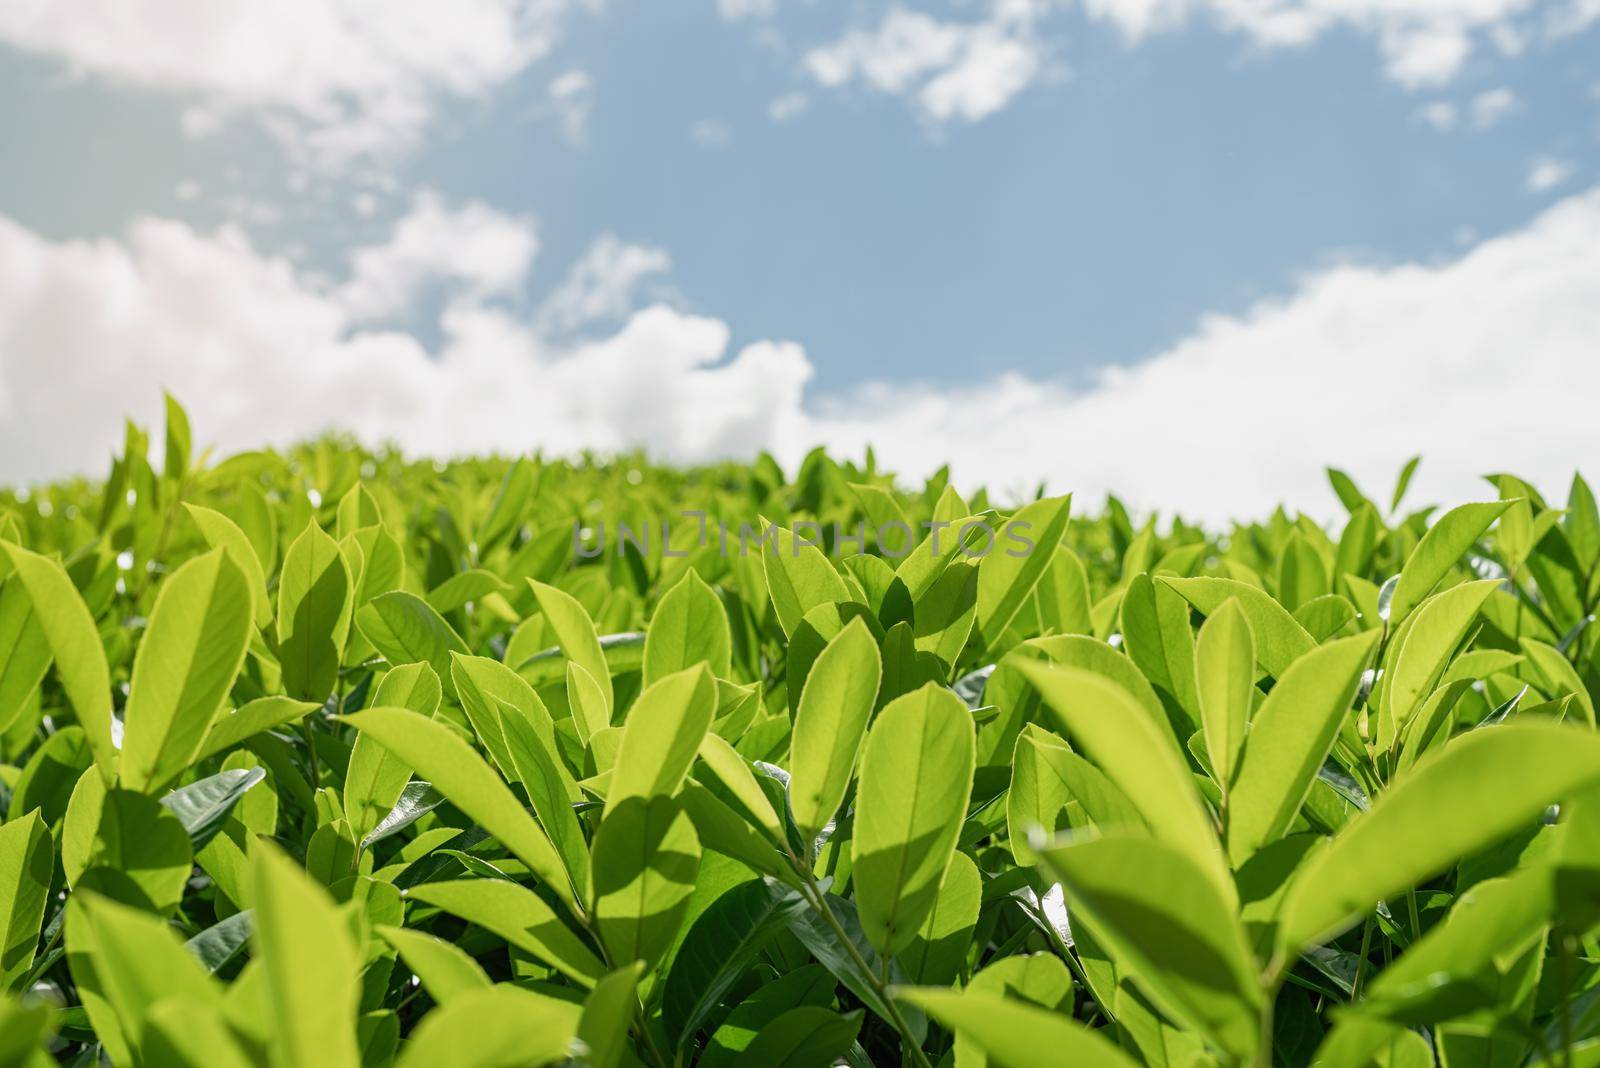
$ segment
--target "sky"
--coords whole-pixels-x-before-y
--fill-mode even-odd
[[[639,449],[673,463],[772,453],[791,466],[816,443],[919,477],[948,461],[958,482],[1023,495],[1038,486],[1211,520],[1264,514],[1280,501],[1322,516],[1338,510],[1320,472],[1334,463],[1382,498],[1404,459],[1419,451],[1418,495],[1441,501],[1492,496],[1479,475],[1512,469],[1560,498],[1573,471],[1600,451],[1600,0],[954,0],[944,3],[819,0],[366,0],[210,0],[159,16],[132,0],[7,0],[0,21],[0,482],[21,483],[106,470],[126,415],[157,423],[164,387],[190,408],[197,438],[225,453],[341,429],[422,454]]]

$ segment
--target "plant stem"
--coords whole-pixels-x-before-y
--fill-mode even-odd
[[[641,1002],[635,997],[635,1014],[636,1025],[641,1039],[654,1064],[659,1068],[668,1068],[669,1063],[656,1044],[647,1022]]]
[[[889,995],[887,985],[873,970],[863,957],[827,903],[825,894],[816,886],[812,873],[791,856],[790,859],[796,871],[801,877],[808,899],[829,925],[840,942],[880,999],[890,1015],[890,1021],[902,1038],[907,1051],[918,1068],[932,1068],[931,1064],[910,1031],[893,998]],[[887,972],[887,959],[883,966]]]
[[[1563,992],[1562,1002],[1559,1011],[1559,1022],[1562,1047],[1562,1060],[1563,1068],[1572,1068],[1574,1039],[1570,1007],[1570,997],[1573,985],[1575,956],[1572,936],[1564,932],[1559,935],[1562,988]]]
[[[1355,975],[1353,979],[1350,999],[1353,1004],[1360,998],[1372,931],[1375,924],[1374,918],[1370,913],[1364,924]]]

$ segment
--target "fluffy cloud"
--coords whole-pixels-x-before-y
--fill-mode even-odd
[[[408,306],[424,288],[439,282],[453,283],[475,298],[505,295],[519,289],[539,247],[531,219],[508,216],[476,201],[460,207],[447,207],[436,194],[426,191],[417,195],[408,214],[399,220],[386,242],[357,249],[352,256],[352,277],[337,291],[340,302],[357,319],[374,319],[393,314]]]
[[[9,0],[0,6],[0,42],[59,59],[70,71],[118,83],[174,93],[193,101],[186,126],[201,132],[238,113],[256,114],[294,149],[321,163],[333,165],[413,146],[443,98],[482,98],[550,51],[565,12],[590,0],[460,0],[443,8],[430,0],[205,0],[168,17],[135,0]]]
[[[802,92],[789,92],[775,98],[768,104],[767,113],[770,120],[777,123],[787,122],[797,118],[804,113],[809,104],[809,98]]]
[[[1091,20],[1114,25],[1131,45],[1203,18],[1266,49],[1305,47],[1331,31],[1355,31],[1376,39],[1389,78],[1409,89],[1437,87],[1452,81],[1484,38],[1506,54],[1518,53],[1532,37],[1556,38],[1582,31],[1600,19],[1600,0],[1082,0],[1081,9]],[[976,122],[999,111],[1048,72],[1050,48],[1044,24],[1050,12],[1070,5],[1058,0],[991,0],[986,16],[974,21],[950,21],[899,5],[891,7],[876,26],[858,26],[804,54],[803,68],[818,83],[831,89],[858,83],[878,92],[907,97],[920,114],[939,123],[958,118]],[[1481,92],[1469,109],[1478,128],[1486,128],[1514,109],[1516,101],[1508,89]],[[1424,107],[1419,116],[1442,131],[1455,127],[1458,117],[1455,105],[1441,102]]]
[[[1600,187],[1555,204],[1523,229],[1484,242],[1447,264],[1337,267],[1306,278],[1293,293],[1235,316],[1207,318],[1172,348],[1134,366],[1108,368],[1081,389],[1013,374],[960,387],[891,383],[806,398],[811,366],[797,344],[760,341],[729,357],[726,324],[657,305],[630,314],[610,335],[557,345],[534,318],[461,288],[446,303],[433,353],[407,333],[363,327],[336,286],[316,283],[285,261],[257,253],[235,229],[202,235],[177,222],[141,221],[122,240],[51,242],[0,216],[0,480],[32,479],[104,468],[124,410],[152,420],[165,384],[191,404],[198,438],[232,449],[295,439],[333,426],[437,455],[484,449],[616,450],[640,445],[669,460],[700,460],[770,448],[789,463],[818,441],[857,455],[871,442],[885,463],[915,477],[948,460],[960,481],[1021,493],[1041,480],[1092,500],[1112,488],[1140,507],[1162,506],[1207,519],[1262,513],[1280,499],[1323,515],[1335,511],[1320,468],[1334,462],[1374,488],[1384,486],[1408,454],[1426,451],[1418,491],[1438,499],[1482,496],[1481,473],[1511,468],[1559,492],[1576,458],[1593,453],[1593,398],[1600,395]]]
[[[777,12],[777,0],[717,0],[718,11],[723,18],[731,21],[748,18],[769,18]]]
[[[1526,181],[1526,187],[1529,192],[1537,193],[1546,192],[1564,184],[1571,178],[1576,169],[1570,161],[1547,157],[1542,157],[1535,160],[1531,166]]]
[[[1471,102],[1471,111],[1474,123],[1480,130],[1490,128],[1517,109],[1518,101],[1514,92],[1505,86],[1478,93]]]
[[[1029,3],[1001,2],[984,20],[973,22],[945,21],[901,7],[892,8],[875,28],[854,28],[835,41],[808,51],[803,60],[807,72],[822,86],[835,89],[857,81],[878,92],[910,97],[922,114],[938,123],[957,118],[975,122],[1001,109],[1038,78],[1044,67],[1043,48],[1034,28],[1034,11]]]
[[[1575,462],[1594,453],[1593,399],[1600,394],[1600,192],[1599,188],[1557,204],[1524,229],[1483,243],[1459,259],[1439,266],[1341,267],[1310,277],[1287,299],[1265,302],[1239,317],[1208,317],[1185,341],[1139,365],[1105,370],[1091,387],[1077,391],[1011,376],[964,390],[880,390],[836,402],[818,418],[817,436],[854,449],[871,439],[885,464],[915,470],[947,458],[962,477],[1020,490],[1039,478],[1090,497],[1111,488],[1143,505],[1172,507],[1207,518],[1262,512],[1280,499],[1325,515],[1335,508],[1320,473],[1326,462],[1345,467],[1370,486],[1385,487],[1408,454],[1426,452],[1418,489],[1446,500],[1482,496],[1481,473],[1509,468],[1562,493]]]
[[[1504,49],[1518,47],[1528,34],[1527,25],[1537,23],[1546,35],[1559,36],[1581,31],[1600,17],[1600,4],[1589,0],[1413,0],[1083,0],[1089,15],[1115,24],[1131,41],[1178,27],[1193,16],[1206,16],[1228,30],[1245,34],[1263,47],[1299,47],[1332,30],[1351,29],[1376,37],[1389,77],[1408,88],[1444,84],[1460,72],[1482,34]]]
[[[74,472],[101,473],[118,441],[121,414],[154,421],[162,387],[172,388],[191,407],[197,439],[227,451],[292,440],[341,426],[372,442],[391,440],[425,453],[546,448],[618,450],[647,445],[662,456],[688,460],[746,453],[776,436],[799,438],[800,394],[811,370],[798,346],[766,342],[750,345],[726,360],[729,332],[725,324],[658,305],[636,312],[612,335],[570,346],[552,346],[524,319],[470,291],[450,298],[439,323],[442,342],[434,353],[408,333],[365,327],[351,309],[348,288],[319,284],[282,259],[260,254],[236,228],[205,235],[173,221],[139,220],[121,240],[51,242],[0,215],[0,479],[28,481]],[[412,247],[399,236],[384,249]],[[372,260],[357,256],[356,278]]]
[[[612,233],[599,237],[571,268],[561,285],[546,297],[540,309],[538,320],[543,332],[560,334],[599,324],[613,323],[624,318],[637,306],[639,291],[646,282],[671,270],[670,256],[663,249],[624,242]]]
[[[581,146],[586,141],[588,118],[593,106],[594,90],[593,78],[583,70],[570,70],[551,80],[547,90],[550,104],[559,120],[564,134],[570,142]]]

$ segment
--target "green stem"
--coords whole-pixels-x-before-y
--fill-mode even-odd
[[[1574,971],[1575,956],[1572,935],[1562,932],[1559,937],[1562,988],[1563,994],[1559,1016],[1563,1068],[1572,1068],[1574,1039],[1571,1014],[1571,992],[1575,976]]]
[[[839,941],[880,999],[890,1015],[890,1021],[904,1041],[906,1050],[918,1068],[933,1068],[913,1035],[888,991],[887,984],[880,979],[859,952],[854,943],[826,902],[826,895],[816,886],[812,872],[791,856],[792,865],[801,878],[808,899],[832,929]],[[887,971],[887,959],[883,965]]]
[[[1423,935],[1416,899],[1416,892],[1414,888],[1407,891],[1407,900],[1409,919],[1411,927],[1411,941],[1413,945]]]
[[[668,1068],[669,1063],[656,1044],[647,1022],[644,1012],[642,1003],[635,997],[635,1014],[636,1026],[642,1041],[653,1063],[659,1068]]]
[[[1350,1000],[1353,1004],[1360,999],[1372,932],[1375,924],[1373,915],[1369,915],[1364,923],[1356,970],[1353,980]]]

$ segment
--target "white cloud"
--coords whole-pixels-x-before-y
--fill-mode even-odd
[[[386,242],[356,249],[351,256],[352,276],[337,293],[340,301],[357,319],[375,319],[396,313],[412,302],[425,287],[438,282],[452,283],[476,299],[513,294],[520,286],[538,250],[538,241],[531,219],[507,215],[477,201],[450,208],[432,191],[417,194],[408,213],[399,220]]]
[[[565,72],[551,81],[547,89],[548,96],[567,139],[575,144],[581,145],[586,142],[588,118],[593,106],[594,92],[594,80],[587,72],[575,69]]]
[[[777,12],[777,0],[717,0],[718,11],[723,18],[731,21],[748,18],[770,18]]]
[[[727,124],[720,120],[708,118],[703,118],[691,122],[689,129],[689,135],[692,142],[702,147],[716,148],[725,146],[730,140],[731,132]]]
[[[460,0],[443,8],[430,0],[210,0],[165,13],[133,0],[8,0],[0,6],[0,42],[59,59],[73,73],[175,94],[192,102],[184,117],[185,130],[204,135],[235,114],[254,114],[298,153],[328,166],[413,147],[442,99],[482,98],[550,51],[564,13],[586,0]]]
[[[889,10],[876,28],[853,28],[835,41],[808,51],[802,62],[815,81],[827,88],[839,88],[858,80],[873,90],[886,94],[911,96],[921,114],[938,123],[957,118],[976,122],[1002,109],[1040,76],[1044,67],[1043,46],[1035,30],[1033,5],[1025,0],[1001,0],[984,20],[973,22],[946,21],[898,6]]]
[[[1503,53],[1519,50],[1529,36],[1525,23],[1538,10],[1545,15],[1545,35],[1562,36],[1577,32],[1600,18],[1600,3],[1595,0],[1550,0],[1542,5],[1533,0],[1084,0],[1084,9],[1093,17],[1115,24],[1131,42],[1181,27],[1190,17],[1206,16],[1225,29],[1247,35],[1259,46],[1271,48],[1304,46],[1330,30],[1351,29],[1376,38],[1389,78],[1411,89],[1442,85],[1457,76],[1475,49],[1477,35],[1486,35]]]
[[[811,368],[795,345],[759,341],[725,360],[730,332],[722,322],[656,306],[634,313],[615,334],[571,347],[550,346],[525,320],[464,295],[449,302],[439,324],[443,342],[435,354],[405,332],[362,329],[337,292],[301,274],[286,260],[259,254],[237,228],[203,235],[176,221],[141,220],[120,240],[51,242],[0,215],[0,480],[35,480],[75,471],[102,474],[119,439],[121,415],[157,421],[162,386],[173,389],[190,408],[197,439],[228,451],[290,441],[341,426],[372,442],[392,440],[424,453],[590,447],[612,451],[647,445],[660,456],[688,461],[750,452],[773,438],[800,438],[800,394]]]
[[[545,332],[562,333],[621,320],[637,305],[639,292],[645,282],[670,270],[670,256],[662,249],[623,242],[613,233],[599,237],[572,267],[562,284],[545,299],[539,311],[539,323]]]
[[[1435,101],[1424,106],[1417,112],[1420,118],[1441,133],[1447,133],[1455,129],[1459,119],[1458,110],[1454,104],[1447,101]]]
[[[258,254],[236,229],[204,236],[177,222],[142,221],[122,240],[51,242],[0,216],[0,480],[33,479],[74,471],[103,472],[125,409],[148,421],[159,412],[159,387],[174,387],[192,408],[198,439],[233,449],[288,441],[335,425],[424,452],[647,447],[664,459],[700,460],[770,448],[791,464],[817,441],[857,455],[871,441],[884,463],[915,477],[948,460],[961,482],[1021,491],[1041,479],[1091,502],[1112,488],[1136,506],[1172,508],[1206,519],[1264,513],[1279,500],[1326,515],[1336,511],[1320,469],[1333,462],[1377,491],[1411,452],[1425,451],[1418,496],[1460,500],[1486,494],[1478,474],[1514,469],[1559,494],[1576,459],[1593,453],[1592,399],[1600,394],[1600,187],[1554,205],[1521,230],[1485,241],[1446,264],[1338,267],[1307,278],[1290,294],[1235,316],[1210,316],[1172,348],[1136,366],[1108,368],[1083,389],[1012,374],[960,387],[894,383],[804,399],[811,368],[798,345],[759,341],[727,360],[728,326],[658,305],[632,314],[614,334],[576,345],[553,344],[536,321],[462,293],[446,302],[436,354],[403,332],[362,328],[335,286],[316,283],[284,260]]]
[[[767,113],[770,120],[777,123],[787,122],[799,117],[809,107],[809,99],[805,94],[797,91],[787,93],[775,98],[768,104]]]
[[[948,459],[960,479],[1022,489],[1040,477],[1092,500],[1111,489],[1143,507],[1175,508],[1206,518],[1265,513],[1279,499],[1326,515],[1335,511],[1320,470],[1327,463],[1343,466],[1370,487],[1387,486],[1404,458],[1419,450],[1426,454],[1418,485],[1423,494],[1445,499],[1481,498],[1487,491],[1477,475],[1512,469],[1562,495],[1575,462],[1594,453],[1592,399],[1600,394],[1600,364],[1593,347],[1600,334],[1600,191],[1599,187],[1550,208],[1525,229],[1487,242],[1441,266],[1341,267],[1308,278],[1290,298],[1262,303],[1240,317],[1209,317],[1186,339],[1144,364],[1105,370],[1090,388],[1078,391],[1009,375],[974,388],[909,391],[890,387],[839,402],[816,423],[819,436],[852,449],[873,441],[882,463],[916,473]]]
[[[1474,125],[1481,130],[1489,129],[1518,108],[1518,99],[1513,91],[1506,86],[1478,93],[1472,100],[1470,108]]]
[[[1542,157],[1535,160],[1531,166],[1526,181],[1526,187],[1529,192],[1538,193],[1549,191],[1567,182],[1575,172],[1575,167],[1570,161],[1547,157]]]

